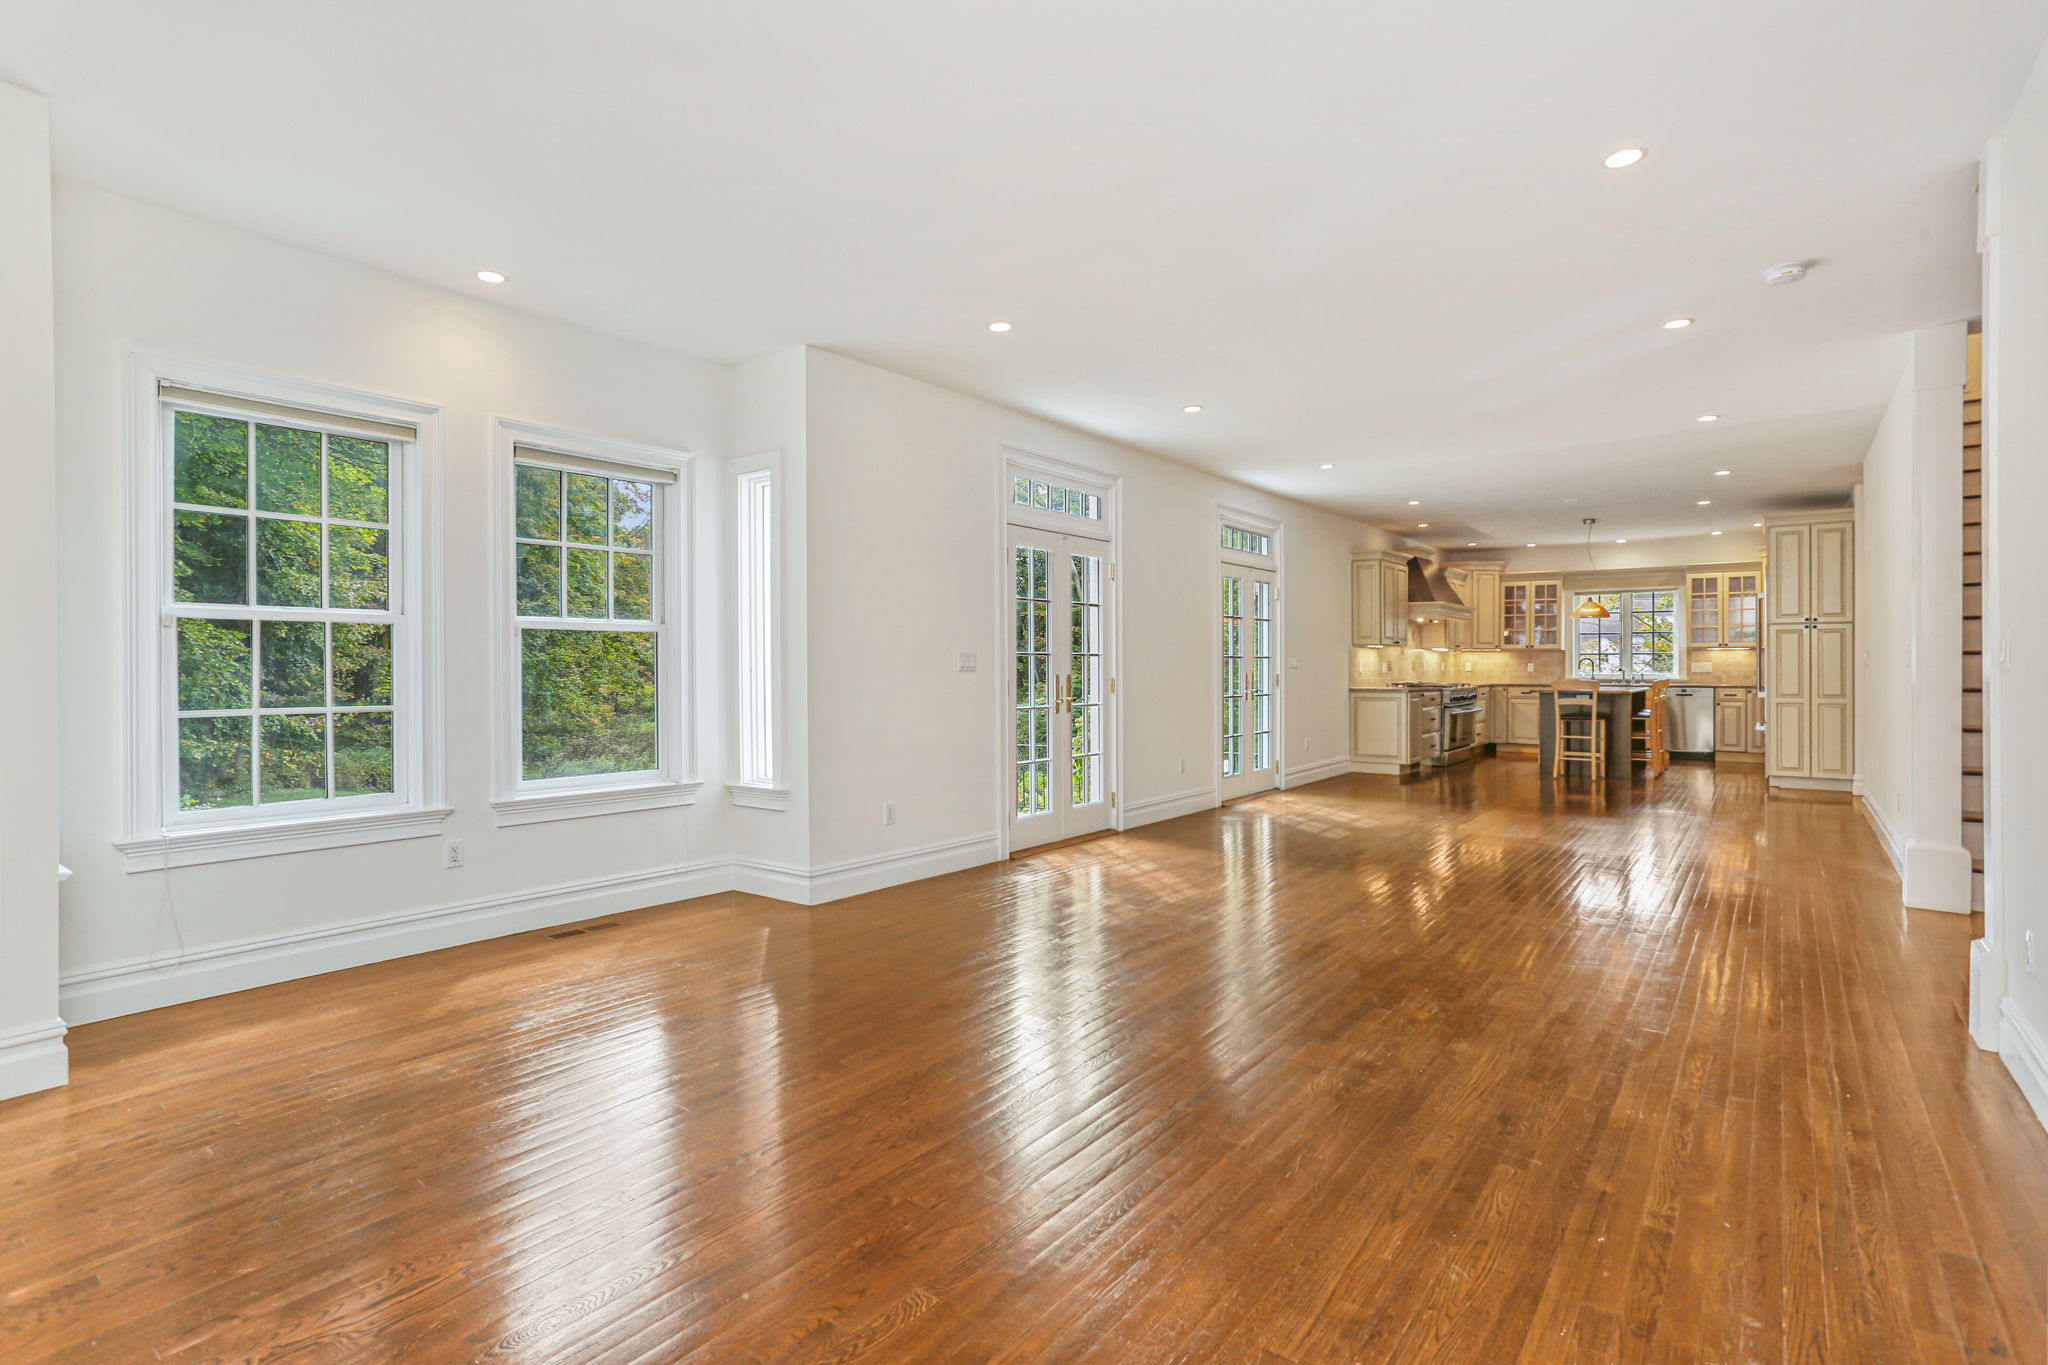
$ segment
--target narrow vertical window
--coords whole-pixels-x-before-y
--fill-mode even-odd
[[[742,784],[773,788],[776,784],[775,724],[774,493],[773,472],[766,468],[744,471],[737,476],[737,513],[735,527],[735,641],[737,656],[737,778]]]

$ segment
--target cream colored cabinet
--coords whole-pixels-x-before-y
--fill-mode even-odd
[[[1407,764],[1409,747],[1407,729],[1408,700],[1402,692],[1390,690],[1376,691],[1354,691],[1351,695],[1351,757],[1356,764],[1385,764],[1397,767]]]
[[[1847,790],[1855,777],[1853,667],[1854,641],[1854,522],[1849,509],[1836,509],[1770,518],[1767,527],[1766,725],[1765,748],[1768,775],[1774,784]]]
[[[1549,689],[1508,688],[1504,705],[1505,732],[1500,742],[1516,745],[1534,746],[1539,745],[1542,709],[1549,701]]]
[[[1767,734],[1765,723],[1765,700],[1761,692],[1755,689],[1748,689],[1748,715],[1747,752],[1761,756],[1765,751]]]
[[[1476,650],[1497,650],[1503,647],[1502,630],[1502,575],[1504,564],[1496,562],[1470,562],[1462,566],[1467,574],[1464,599],[1472,608],[1467,647]]]
[[[1507,648],[1562,648],[1562,581],[1519,580],[1503,583],[1501,602],[1501,646]]]
[[[1754,647],[1759,643],[1762,606],[1762,575],[1758,572],[1688,572],[1685,582],[1686,645],[1703,648]]]
[[[1715,695],[1715,753],[1745,753],[1749,752],[1750,710],[1749,692],[1744,689],[1717,689]]]
[[[1847,508],[1770,518],[1767,527],[1768,562],[1770,566],[1766,596],[1769,623],[1846,623],[1854,620],[1854,516]]]
[[[1380,551],[1355,558],[1352,565],[1353,615],[1353,645],[1363,647],[1401,646],[1408,641],[1407,582],[1406,557],[1394,551]]]

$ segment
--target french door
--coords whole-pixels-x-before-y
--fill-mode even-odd
[[[1221,743],[1220,796],[1226,800],[1274,788],[1277,784],[1277,758],[1275,714],[1275,614],[1277,596],[1271,571],[1226,564],[1221,573]]]
[[[1108,640],[1107,541],[1011,526],[1009,534],[1013,621],[1012,724],[1014,735],[1013,796],[1010,843],[1013,850],[1096,832],[1111,827]]]

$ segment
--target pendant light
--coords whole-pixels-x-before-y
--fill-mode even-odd
[[[1583,619],[1610,618],[1611,612],[1595,597],[1589,596],[1582,599],[1571,613],[1573,617]],[[1596,519],[1590,517],[1582,519],[1586,529],[1586,552],[1590,568],[1597,568],[1591,549],[1591,543]]]

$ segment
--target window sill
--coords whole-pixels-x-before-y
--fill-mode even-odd
[[[499,827],[599,816],[693,804],[703,783],[662,781],[625,786],[574,790],[508,798],[491,803]]]
[[[728,784],[727,789],[730,803],[736,807],[776,811],[787,811],[789,802],[790,792],[786,789],[750,784]]]
[[[131,873],[440,835],[449,807],[354,813],[343,815],[242,825],[183,829],[115,842],[115,846],[124,856]]]

